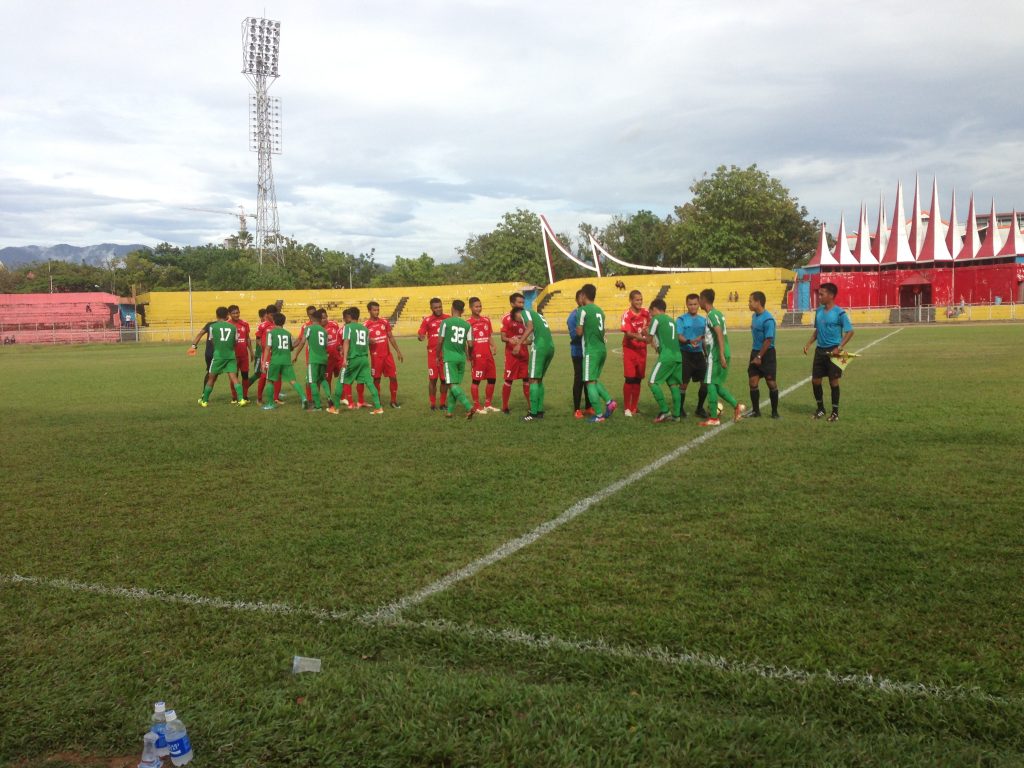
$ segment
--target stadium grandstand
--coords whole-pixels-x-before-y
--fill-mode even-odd
[[[0,339],[4,344],[19,343],[108,343],[135,339],[135,312],[132,300],[107,293],[91,293],[17,294],[0,294]]]
[[[628,307],[630,290],[639,290],[643,293],[645,305],[659,297],[666,302],[669,314],[677,316],[686,312],[686,295],[710,288],[716,291],[716,307],[724,313],[730,325],[749,324],[748,296],[754,291],[763,291],[767,298],[767,309],[777,313],[783,311],[787,302],[787,293],[794,279],[794,273],[789,270],[776,268],[755,268],[751,269],[724,269],[700,271],[575,278],[558,281],[549,285],[538,294],[534,307],[544,314],[554,329],[562,330],[571,311],[576,307],[575,296],[577,290],[586,282],[598,286],[597,303],[610,315],[623,311]]]
[[[145,327],[143,335],[149,339],[163,341],[189,340],[208,321],[213,319],[218,306],[238,305],[243,318],[251,321],[257,317],[258,310],[277,303],[288,319],[287,327],[295,331],[306,321],[306,306],[325,307],[332,318],[340,320],[342,311],[349,306],[357,306],[364,311],[368,302],[376,301],[380,304],[382,317],[388,318],[397,335],[415,335],[423,317],[430,313],[429,304],[431,298],[441,297],[446,309],[454,298],[480,297],[488,315],[499,317],[507,311],[509,294],[517,291],[526,292],[536,288],[521,282],[353,289],[265,291],[234,292],[226,291],[168,292],[150,292],[139,296],[139,313]]]

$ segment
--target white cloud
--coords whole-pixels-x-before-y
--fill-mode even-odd
[[[987,0],[969,6],[941,0],[924,7],[867,2],[837,6],[799,0],[699,2],[559,2],[484,0],[360,3],[305,0],[266,10],[282,23],[281,78],[272,91],[284,104],[284,154],[274,158],[282,233],[354,252],[374,248],[382,259],[425,252],[447,260],[469,235],[490,230],[504,212],[519,206],[546,213],[561,232],[647,207],[662,216],[687,199],[693,179],[721,164],[756,163],[780,178],[813,214],[830,222],[894,190],[896,181],[938,175],[946,205],[950,188],[996,198],[1000,208],[1023,207],[1020,172],[1014,163],[1024,141],[1016,80],[1023,59],[1017,40],[1024,7]],[[181,211],[182,206],[255,210],[256,159],[247,146],[247,86],[241,74],[241,21],[255,9],[242,2],[151,4],[113,0],[102,5],[53,0],[0,3],[13,34],[0,52],[0,65],[8,74],[0,101],[0,187],[27,191],[0,214],[0,245],[128,241],[216,242],[232,230],[231,218]]]

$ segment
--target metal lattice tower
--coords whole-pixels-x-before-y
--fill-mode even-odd
[[[262,266],[264,251],[270,253],[278,264],[283,263],[276,196],[271,158],[275,154],[281,154],[281,112],[280,99],[268,95],[269,89],[279,76],[278,67],[280,35],[280,22],[263,18],[247,17],[242,24],[243,45],[242,49],[243,73],[255,92],[249,96],[250,109],[249,128],[250,150],[258,153],[256,233],[255,245]]]

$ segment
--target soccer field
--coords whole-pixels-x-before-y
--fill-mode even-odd
[[[1024,535],[1020,521],[1024,423],[1019,404],[1024,327],[979,326],[859,329],[849,348],[865,350],[843,377],[841,422],[811,421],[814,404],[806,381],[782,398],[779,421],[762,418],[702,431],[693,415],[696,386],[690,389],[683,423],[653,425],[654,404],[645,384],[638,418],[590,425],[571,418],[569,342],[562,336],[547,384],[546,420],[524,424],[525,402],[517,385],[510,416],[447,419],[427,409],[423,346],[401,338],[400,411],[301,413],[293,391],[278,411],[230,407],[226,377],[219,381],[207,410],[197,406],[203,364],[180,348],[157,345],[2,349],[0,517],[0,766],[106,765],[111,756],[138,756],[153,700],[167,699],[188,725],[197,766],[962,765],[1024,765]],[[779,333],[779,382],[784,391],[809,376],[811,359],[800,354],[808,329]],[[745,403],[748,335],[733,332],[730,390]],[[295,654],[322,658],[321,674],[291,675]],[[621,356],[611,354],[602,380],[621,396]]]

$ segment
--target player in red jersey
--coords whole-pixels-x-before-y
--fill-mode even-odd
[[[513,382],[518,379],[522,381],[524,396],[529,404],[529,379],[528,375],[529,345],[522,342],[527,327],[519,320],[513,320],[511,312],[502,317],[500,336],[505,345],[505,359],[504,380],[502,392],[502,413],[510,414],[509,403]],[[509,297],[510,307],[522,309],[525,307],[525,298],[522,293],[516,292]]]
[[[428,390],[431,410],[437,410],[437,384],[441,374],[440,367],[437,362],[437,351],[439,340],[439,331],[441,323],[450,316],[443,313],[443,306],[440,298],[431,298],[430,303],[431,314],[423,318],[417,334],[419,341],[427,340],[427,356]],[[447,403],[448,386],[442,379],[440,391],[440,409],[445,410]]]
[[[243,399],[248,400],[250,383],[250,361],[253,354],[253,350],[249,324],[245,321],[240,319],[240,309],[238,305],[231,305],[228,307],[229,313],[229,322],[236,327],[236,338],[235,351],[237,368],[243,383]]]
[[[652,322],[649,310],[643,306],[643,295],[638,289],[629,292],[630,307],[622,314],[621,322],[624,375],[623,398],[624,416],[631,417],[637,412],[642,383],[646,374],[647,340],[646,332]]]
[[[327,347],[328,360],[326,372],[326,379],[329,391],[334,392],[333,382],[335,377],[340,376],[342,365],[341,343],[342,327],[335,321],[329,320],[327,310],[322,307],[318,310],[323,316],[322,324],[327,334]]]
[[[470,297],[469,302],[471,315],[468,321],[471,327],[473,352],[471,385],[472,397],[475,409],[478,413],[495,412],[499,410],[491,405],[496,382],[496,366],[495,362],[496,346],[494,341],[492,324],[490,318],[482,316],[482,303],[478,297]],[[480,406],[479,387],[481,381],[486,381],[485,398],[484,406]]]
[[[310,305],[306,307],[307,320],[300,328],[297,338],[303,338],[303,333],[306,328],[314,324],[314,317],[318,311],[315,306]],[[313,403],[312,394],[312,390],[308,380],[305,385],[306,393],[306,402],[311,408]],[[305,349],[307,369],[309,362],[308,358],[309,356],[308,346]]]
[[[271,305],[260,310],[261,321],[258,326],[255,334],[256,346],[254,355],[255,371],[259,376],[257,398],[258,404],[263,405],[263,397],[267,380],[267,367],[269,363],[269,351],[265,349],[266,343],[266,334],[275,327],[274,316],[278,311],[277,305]]]
[[[372,301],[367,304],[369,316],[365,324],[369,334],[371,375],[379,398],[381,378],[388,377],[390,384],[390,408],[400,408],[397,399],[398,385],[396,364],[391,352],[392,346],[400,361],[405,362],[402,353],[393,335],[390,323],[387,319],[380,317],[380,306],[378,302]]]

